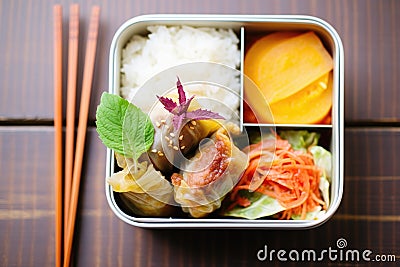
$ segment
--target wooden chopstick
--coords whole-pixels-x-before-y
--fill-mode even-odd
[[[55,144],[55,234],[56,266],[61,266],[62,260],[62,186],[63,183],[62,178],[62,125],[62,9],[61,5],[56,5],[53,7],[54,25],[54,122],[55,138],[54,137]]]
[[[69,31],[68,60],[67,96],[66,125],[65,158],[64,197],[64,235],[67,234],[69,207],[70,203],[72,180],[74,153],[75,118],[76,91],[77,77],[78,55],[79,31],[79,4],[71,4],[70,8]]]
[[[87,121],[89,108],[92,83],[96,51],[100,10],[100,6],[93,6],[91,12],[91,16],[88,37],[88,42],[86,47],[86,51],[83,78],[81,99],[79,117],[77,136],[75,155],[73,174],[70,208],[68,216],[68,229],[66,237],[64,261],[64,267],[69,267],[70,262],[73,238],[78,200],[81,174],[84,149],[87,125]]]

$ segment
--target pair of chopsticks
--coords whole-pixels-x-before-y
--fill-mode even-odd
[[[67,105],[65,157],[65,165],[63,165],[63,144],[62,132],[63,126],[62,105],[63,101],[62,90],[62,22],[63,18],[61,5],[55,5],[53,8],[54,22],[54,116],[55,138],[55,207],[56,211],[55,224],[55,232],[56,266],[60,266],[69,267],[70,263],[78,200],[86,133],[92,83],[94,68],[99,22],[100,8],[97,6],[92,7],[90,23],[86,49],[79,116],[76,145],[74,150],[75,118],[75,103],[77,78],[79,31],[79,8],[78,4],[71,4],[70,9],[69,40],[68,55]],[[63,180],[63,166],[65,167],[65,180]],[[65,190],[63,195],[63,183]]]

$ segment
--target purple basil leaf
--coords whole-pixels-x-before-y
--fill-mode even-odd
[[[186,113],[189,107],[192,100],[193,100],[194,96],[193,96],[190,98],[184,103],[180,105],[179,105],[177,114],[179,114]]]
[[[172,121],[173,125],[175,130],[179,130],[185,118],[185,113],[178,115],[174,115]]]
[[[172,114],[173,114],[172,123],[175,129],[175,130],[179,130],[184,122],[191,119],[194,120],[219,119],[226,119],[217,113],[207,110],[203,109],[199,109],[189,112],[187,111],[191,103],[195,96],[193,96],[188,99],[187,100],[186,95],[182,85],[178,76],[176,84],[178,91],[179,105],[170,98],[157,96],[159,100],[164,106],[164,108]]]
[[[165,109],[172,113],[175,108],[177,107],[177,105],[172,99],[164,97],[161,97],[157,96],[157,97],[162,104],[163,104]]]
[[[185,91],[184,92],[183,87],[179,79],[179,77],[177,77],[177,81],[176,83],[178,91],[179,99],[179,104],[181,105],[185,103],[186,102],[186,98]]]
[[[186,118],[196,120],[215,119],[225,119],[225,118],[217,113],[207,110],[202,109],[199,109],[189,112],[186,113]]]

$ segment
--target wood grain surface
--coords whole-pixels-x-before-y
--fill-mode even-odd
[[[88,132],[88,145],[85,152],[79,209],[73,258],[73,266],[262,266],[266,264],[257,259],[256,254],[265,245],[272,249],[310,249],[321,250],[330,246],[336,249],[336,241],[340,238],[346,239],[350,248],[363,250],[370,249],[374,254],[399,255],[400,196],[397,190],[400,186],[400,171],[397,158],[390,155],[382,156],[387,151],[400,150],[400,131],[396,129],[373,129],[363,128],[346,130],[346,150],[345,189],[341,206],[335,215],[323,225],[314,229],[297,231],[237,230],[148,230],[130,226],[116,217],[108,206],[104,193],[105,157],[105,150],[98,138],[95,129],[90,128]],[[53,129],[49,127],[40,127],[0,127],[0,146],[2,187],[0,187],[0,266],[54,266],[54,186],[52,178],[53,174]],[[324,261],[325,265],[334,265],[338,262]],[[365,153],[367,149],[376,153]],[[371,266],[378,266],[375,261]],[[380,266],[391,266],[387,263]]]
[[[2,0],[0,4],[0,193],[0,266],[54,266],[55,255],[54,244],[54,150],[52,74],[52,6],[60,2],[64,7],[64,21],[68,18],[67,9],[72,2],[80,3],[80,44],[86,43],[91,5],[97,4],[101,6],[100,30],[85,153],[73,253],[72,266],[271,266],[298,266],[299,262],[261,261],[257,260],[257,252],[266,245],[271,249],[316,249],[337,248],[337,239],[344,238],[349,249],[370,250],[376,255],[397,255],[396,263],[331,261],[313,262],[309,266],[397,266],[400,261],[400,193],[400,106],[398,102],[400,98],[399,78],[400,74],[400,0],[343,0],[333,1],[303,0],[273,1],[209,0],[197,1],[115,0],[64,1]],[[105,194],[105,148],[101,143],[93,126],[96,108],[102,92],[108,90],[108,55],[112,37],[120,25],[131,17],[151,13],[267,14],[306,14],[320,17],[334,26],[342,38],[345,54],[345,176],[344,193],[340,208],[330,220],[315,229],[297,231],[241,230],[147,230],[130,226],[116,217],[108,206]],[[82,80],[84,50],[82,46],[79,57],[79,85]],[[64,24],[65,41],[68,26]]]
[[[99,44],[97,54],[93,98],[89,119],[94,120],[95,109],[102,91],[108,90],[108,56],[112,37],[120,25],[128,19],[141,14],[160,13],[248,14],[304,14],[316,16],[329,22],[338,32],[343,42],[345,53],[345,117],[347,122],[373,122],[398,123],[400,119],[400,107],[397,103],[400,98],[399,88],[400,64],[400,26],[400,2],[395,0],[376,1],[372,0],[350,0],[324,1],[312,0],[270,1],[254,0],[246,1],[234,0],[210,1],[190,1],[182,0],[166,1],[162,0],[134,1],[123,0],[111,1],[79,1],[81,9],[81,34],[80,43],[85,43],[90,7],[95,4],[100,5],[101,10]],[[51,53],[52,49],[51,16],[52,4],[60,3],[67,8],[72,1],[60,1],[6,0],[0,2],[0,33],[2,37],[0,44],[0,86],[2,94],[0,100],[0,120],[53,120],[51,87],[52,61]],[[80,49],[80,75],[82,73],[83,59],[82,49]],[[64,29],[66,41],[68,27],[67,22]],[[64,20],[69,17],[65,13]]]

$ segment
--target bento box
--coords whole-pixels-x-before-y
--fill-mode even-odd
[[[244,143],[239,150],[259,155],[255,159],[247,158],[246,166],[237,161],[229,173],[239,173],[238,177],[220,199],[214,198],[209,201],[218,205],[209,212],[188,206],[187,198],[196,198],[187,189],[177,189],[176,184],[184,181],[185,174],[173,174],[173,199],[171,205],[176,211],[172,213],[156,213],[146,214],[146,206],[151,205],[146,198],[140,199],[138,212],[127,203],[131,200],[110,185],[108,178],[124,168],[129,162],[118,157],[114,150],[107,148],[105,192],[109,206],[118,218],[131,225],[148,228],[251,228],[274,229],[306,229],[320,225],[328,220],[336,211],[341,201],[343,188],[344,139],[343,128],[343,105],[344,53],[340,38],[332,26],[317,17],[296,15],[162,15],[141,15],[126,21],[115,33],[110,49],[109,68],[109,94],[120,95],[140,107],[148,105],[156,114],[160,108],[151,104],[158,100],[160,105],[172,113],[192,100],[205,108],[200,110],[211,118],[216,118],[227,109],[228,115],[237,124],[239,144],[241,137],[246,136]],[[329,183],[325,190],[328,197],[321,192],[322,175],[319,168],[317,174],[319,193],[315,194],[310,189],[313,183],[301,181],[301,188],[307,187],[309,191],[299,193],[298,185],[286,184],[281,176],[287,174],[287,170],[280,172],[280,179],[267,184],[264,179],[254,186],[257,181],[250,175],[248,185],[242,181],[251,164],[263,162],[260,153],[252,151],[256,146],[249,144],[249,136],[261,136],[261,143],[266,144],[262,136],[275,136],[273,148],[277,150],[280,145],[276,140],[289,140],[293,134],[297,137],[299,132],[303,143],[316,136],[323,151],[329,151],[330,157],[324,159],[329,166]],[[128,42],[134,39],[148,38],[155,31],[173,27],[204,29],[210,28],[222,36],[230,35],[228,43],[235,43],[238,51],[230,51],[222,43],[215,53],[217,58],[223,54],[235,55],[226,62],[215,64],[201,57],[210,52],[202,50],[202,42],[187,40],[194,52],[199,53],[199,60],[186,60],[173,67],[159,66],[159,73],[138,87],[138,91],[132,94],[126,88],[127,72],[136,70],[139,74],[148,72],[141,60],[155,60],[159,57],[167,57],[173,55],[167,36],[157,39],[153,38],[152,42],[162,42],[161,46],[156,45],[132,60],[130,66],[125,65]],[[307,99],[314,93],[305,90],[311,86],[301,77],[295,84],[305,84],[299,91],[288,93],[294,86],[269,95],[258,89],[260,83],[254,82],[265,73],[253,68],[257,63],[283,59],[277,45],[271,45],[271,40],[279,40],[279,45],[289,47],[293,56],[310,53],[307,57],[299,60],[304,62],[304,70],[311,63],[323,61],[312,49],[301,49],[304,39],[317,39],[329,57],[330,71],[323,70],[325,75],[315,74],[319,77],[312,86],[319,86],[320,91],[324,90],[325,99],[329,99],[329,108],[317,102],[311,110]],[[218,103],[206,102],[184,94],[183,90],[201,81],[211,86],[218,84],[226,72],[232,74],[236,80],[234,93],[239,101],[235,105],[224,99]],[[318,207],[318,216],[306,210],[313,204],[305,204],[307,200],[303,199],[300,211],[302,215],[301,219],[293,212],[288,213],[282,201],[293,197],[271,189],[284,186],[298,193],[298,201],[305,195]],[[290,73],[284,73],[277,67],[267,67],[272,73],[266,86],[276,82],[276,88],[286,87],[291,83]],[[267,215],[266,208],[258,213],[245,207],[267,201],[274,201],[282,211],[278,213],[283,219]],[[260,198],[251,203],[251,197],[232,196],[239,182],[251,192],[259,194],[261,186],[265,189],[267,200]],[[184,152],[186,147],[180,143],[184,135],[177,134],[178,146],[173,145],[171,139],[176,136],[172,131],[164,136],[172,150]],[[150,148],[148,154],[166,158],[166,151]],[[153,122],[155,129],[160,128],[166,121],[161,119]],[[193,117],[201,114],[186,107],[185,111]],[[187,125],[190,129],[194,129],[196,122],[193,118]],[[179,100],[167,94],[178,90]],[[262,49],[254,52],[257,40],[266,39],[257,45]],[[221,85],[222,91],[229,91],[229,85]],[[176,125],[175,117],[182,116],[175,114],[170,124]],[[262,37],[275,33],[279,34],[268,39]],[[134,44],[130,49],[137,54],[138,49]],[[301,171],[297,170],[291,176],[299,177]],[[283,153],[296,155],[301,153],[292,151]],[[313,168],[297,164],[308,171]],[[203,75],[206,70],[216,75]],[[287,106],[294,106],[294,111],[288,111]],[[157,170],[158,160],[152,161]],[[304,76],[313,73],[312,67]],[[229,205],[235,207],[222,212]],[[179,53],[186,53],[183,48],[179,48]],[[290,162],[294,160],[286,158],[283,162]],[[288,80],[282,83],[277,77]],[[286,99],[290,99],[288,103],[280,103]],[[307,155],[299,161],[307,161]],[[210,112],[216,108],[220,113]],[[200,75],[200,78],[188,78],[193,76]],[[212,91],[208,97],[218,93]],[[268,45],[272,46],[267,54]],[[215,124],[208,122],[208,127]],[[210,152],[205,149],[202,154]],[[276,161],[275,157],[269,164]],[[252,173],[258,173],[256,168]],[[210,171],[206,176],[211,177]],[[175,60],[172,56],[169,61]]]

